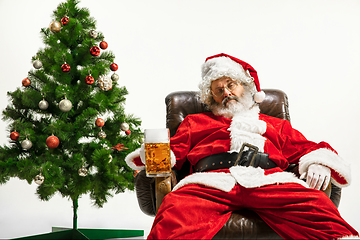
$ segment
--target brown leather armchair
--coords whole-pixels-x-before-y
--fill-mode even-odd
[[[190,165],[187,161],[180,171],[173,172],[171,178],[160,179],[150,178],[146,177],[145,171],[140,171],[135,178],[135,185],[139,206],[144,213],[151,216],[155,216],[157,211],[157,206],[161,203],[162,199],[176,184],[179,181],[189,173]],[[233,212],[230,218],[220,231],[214,237],[214,239],[281,239],[281,237],[275,232],[254,212],[246,209],[244,209]],[[168,95],[165,100],[167,113],[166,118],[166,124],[170,131],[171,137],[175,134],[178,127],[184,118],[188,115],[207,111],[206,106],[199,100],[198,92],[188,91],[175,92]],[[269,89],[265,90],[266,96],[265,100],[260,105],[260,109],[261,113],[283,119],[290,120],[287,95],[282,90]],[[330,198],[338,208],[341,195],[341,189],[331,184],[325,192]],[[293,172],[298,176],[298,165],[292,165],[286,170]]]

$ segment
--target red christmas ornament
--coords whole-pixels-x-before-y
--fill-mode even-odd
[[[118,69],[118,65],[116,63],[112,63],[110,66],[110,69],[113,71],[117,71]]]
[[[103,127],[105,123],[103,119],[101,118],[97,118],[95,122],[96,126],[101,127]]]
[[[132,133],[130,132],[132,131],[129,130],[125,131],[125,133],[126,135],[130,135]]]
[[[15,132],[11,132],[10,136],[11,140],[16,141],[18,140],[20,135],[19,134],[18,132],[14,131]]]
[[[85,79],[85,83],[89,85],[93,84],[95,80],[94,79],[91,75],[87,76]]]
[[[46,144],[48,147],[53,149],[58,147],[59,143],[59,139],[56,136],[52,135],[53,136],[49,136],[46,141]]]
[[[63,17],[61,20],[62,25],[65,25],[69,23],[69,18],[67,17]]]
[[[64,72],[69,72],[71,68],[69,64],[65,63],[61,66],[61,70]]]
[[[31,85],[31,81],[27,78],[24,78],[22,81],[22,85],[25,87],[27,87]]]
[[[100,42],[100,45],[99,45],[101,49],[105,50],[106,48],[107,50],[108,45],[106,41],[104,41]]]
[[[93,56],[99,56],[100,54],[100,48],[96,46],[94,46],[90,48],[90,54]]]

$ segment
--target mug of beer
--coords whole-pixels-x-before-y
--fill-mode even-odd
[[[169,129],[165,128],[159,129],[145,129],[144,133],[145,153],[145,165],[146,173],[147,177],[161,177],[170,176],[171,172],[171,166],[170,143],[170,138]]]

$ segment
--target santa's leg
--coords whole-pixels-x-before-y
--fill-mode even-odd
[[[193,184],[189,184],[175,191],[171,192],[165,196],[154,221],[150,234],[148,235],[148,239],[211,239],[223,226],[229,218],[231,214],[231,211],[240,207],[233,204],[238,204],[241,202],[235,200],[239,198],[236,193],[237,186],[229,193],[213,188]]]
[[[283,238],[294,239],[334,239],[346,236],[358,236],[357,231],[348,224],[340,215],[336,207],[324,193],[318,190],[306,188],[298,184],[290,183],[286,184],[272,185],[257,188],[242,188],[243,196],[249,200],[244,202],[245,207],[249,208],[258,213],[261,218]]]

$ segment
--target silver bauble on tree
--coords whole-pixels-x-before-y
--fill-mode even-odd
[[[34,181],[36,184],[41,185],[44,181],[45,180],[44,176],[40,173],[39,175],[35,176]]]
[[[32,142],[30,140],[26,139],[23,141],[22,141],[21,145],[23,149],[27,150],[31,148],[32,146]]]
[[[92,38],[96,39],[98,35],[97,31],[95,30],[90,30],[89,32],[89,36]]]
[[[42,110],[46,110],[47,109],[49,105],[47,101],[44,99],[40,101],[39,104],[39,108]]]
[[[111,75],[111,79],[113,82],[117,82],[119,79],[119,78],[118,74],[114,73]]]
[[[43,65],[41,61],[37,59],[37,61],[36,59],[33,63],[33,67],[36,69],[40,69]]]
[[[59,104],[59,109],[64,112],[67,112],[71,110],[72,106],[71,100],[70,102],[65,96],[65,99],[61,100]]]
[[[99,139],[100,138],[104,138],[102,139],[106,138],[106,134],[102,129],[98,134]]]

